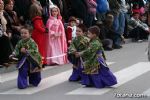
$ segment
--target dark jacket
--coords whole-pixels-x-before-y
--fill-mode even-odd
[[[29,8],[31,4],[31,0],[15,0],[14,9],[16,12],[18,16],[18,17],[23,16],[24,20],[30,19],[29,18],[28,14],[29,16],[28,10],[29,12]]]
[[[87,12],[88,8],[87,10],[87,6],[84,0],[70,0],[71,12],[70,10],[71,14],[71,15],[75,16],[75,17],[83,19],[84,22],[88,21],[86,19],[88,13]]]
[[[110,10],[111,11],[113,15],[118,15],[120,10],[120,2],[119,4],[118,0],[108,0],[109,4]]]

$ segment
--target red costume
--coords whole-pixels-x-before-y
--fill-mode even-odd
[[[66,35],[67,39],[67,43],[69,47],[69,41],[72,41],[72,27],[68,26],[67,29]]]
[[[47,38],[46,37],[48,36],[46,28],[43,22],[42,17],[38,16],[37,16],[33,18],[32,21],[34,29],[33,29],[32,33],[32,37],[37,44],[39,49],[40,54],[42,55],[43,63],[43,64],[47,64],[46,61],[46,57],[47,49],[46,51],[47,43],[46,45],[47,41]]]

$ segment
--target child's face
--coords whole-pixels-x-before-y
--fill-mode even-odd
[[[75,26],[76,26],[76,22],[75,21],[71,21],[70,24],[72,27]]]
[[[22,39],[26,40],[26,39],[30,38],[30,34],[28,30],[26,29],[22,29],[21,31],[21,35]]]
[[[53,12],[51,12],[53,17],[57,17],[58,15],[58,9],[57,8],[53,8],[51,11]]]
[[[134,17],[134,19],[138,20],[140,16],[139,14],[136,14],[132,17]]]
[[[91,39],[93,39],[95,36],[95,34],[92,34],[89,30],[87,36]]]
[[[84,34],[82,30],[83,29],[81,29],[78,27],[77,26],[76,33],[77,37],[80,36],[82,36]]]

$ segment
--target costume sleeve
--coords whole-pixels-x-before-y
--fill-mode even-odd
[[[71,27],[67,27],[67,35],[66,33],[67,41],[73,40],[72,39],[72,28]]]
[[[86,57],[84,58],[88,58],[90,55],[90,57],[94,55],[95,55],[95,54],[99,49],[100,45],[94,42],[95,43],[90,43],[87,49],[81,52],[81,56]]]
[[[46,26],[49,32],[49,35],[54,35],[55,34],[55,30],[54,32],[52,25],[53,27],[53,22],[49,19],[46,24]]]
[[[73,40],[70,45],[68,49],[68,53],[73,53],[77,51],[75,45],[74,44],[74,40]]]
[[[148,31],[149,31],[149,29],[148,25],[140,21],[139,27],[140,27],[145,30]]]
[[[16,45],[14,50],[12,54],[16,56],[17,57],[19,57],[21,46],[21,39]]]
[[[32,57],[32,59],[33,57],[35,61],[36,60],[40,65],[42,63],[42,59],[40,53],[39,53],[37,44],[32,40],[29,42],[29,47],[27,51],[28,51],[28,52]]]
[[[46,33],[46,28],[43,26],[44,24],[41,26],[41,23],[43,23],[42,20],[35,20],[34,25],[35,29],[39,30],[38,31],[42,33]]]
[[[30,42],[28,51],[30,54],[34,54],[34,53],[38,52],[38,48],[36,43],[33,41],[31,42]]]
[[[91,42],[86,50],[85,50],[80,53],[82,57],[87,58],[85,59],[94,58],[98,51],[102,52],[102,57],[105,59],[104,51],[101,43],[97,40],[92,42]]]
[[[65,34],[64,25],[63,25],[61,20],[59,19],[58,19],[60,24],[59,25],[58,30],[58,34],[57,32],[58,36],[66,35]]]

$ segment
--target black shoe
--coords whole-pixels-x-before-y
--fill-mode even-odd
[[[9,63],[3,63],[2,65],[7,68],[11,66],[10,65]]]
[[[3,65],[0,65],[0,68],[3,68]]]
[[[104,50],[109,51],[113,50],[113,48],[107,47],[105,47]]]
[[[114,45],[114,49],[121,49],[123,47],[120,45]]]
[[[94,87],[91,85],[87,85],[84,87]]]
[[[47,66],[47,64],[43,64],[42,67],[42,68],[46,68],[44,67]]]

